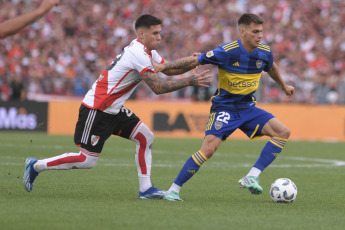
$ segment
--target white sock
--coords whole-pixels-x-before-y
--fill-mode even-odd
[[[39,160],[34,164],[34,168],[37,172],[41,172],[41,171],[54,169],[55,170],[79,169],[84,169],[93,168],[98,160],[99,153],[96,153],[90,152],[84,149],[80,149],[82,150],[78,153],[73,153],[71,152],[60,155],[53,157]]]
[[[251,176],[258,177],[260,174],[261,172],[262,171],[254,167],[252,167],[252,168],[247,175],[247,177]]]
[[[181,186],[177,185],[178,184],[173,183],[169,189],[168,192],[174,191],[178,193],[180,192]]]
[[[139,188],[140,192],[143,192],[150,188],[152,186],[150,178],[150,175],[140,175],[138,176],[139,178]]]

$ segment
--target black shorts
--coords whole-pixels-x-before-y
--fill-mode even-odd
[[[83,105],[81,105],[79,112],[79,117],[76,126],[74,137],[74,141],[76,145],[85,149],[92,152],[100,153],[106,140],[112,135],[117,135],[127,139],[129,139],[132,131],[137,124],[140,120],[135,114],[128,109],[123,106],[118,114],[114,115],[103,112],[99,110],[91,109]]]

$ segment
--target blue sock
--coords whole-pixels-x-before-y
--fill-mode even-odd
[[[174,182],[176,184],[182,187],[182,185],[186,182],[198,171],[200,167],[207,159],[201,151],[198,151],[189,158],[184,165]]]
[[[254,165],[253,167],[254,167],[262,171],[269,165],[273,162],[282,150],[287,141],[287,139],[285,139],[277,137],[273,137],[265,146],[262,151],[257,161]]]

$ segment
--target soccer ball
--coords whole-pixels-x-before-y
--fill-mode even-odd
[[[273,182],[273,183],[270,188],[270,196],[272,200],[276,203],[290,203],[294,201],[296,199],[297,195],[297,188],[293,181],[287,178],[280,178]]]

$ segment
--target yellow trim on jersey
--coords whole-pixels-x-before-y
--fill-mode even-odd
[[[270,52],[270,47],[266,45],[260,44],[259,44],[258,48],[266,51]]]
[[[235,43],[231,43],[222,47],[225,51],[228,51],[235,48],[239,47],[239,46],[238,42],[233,42]]]
[[[265,45],[261,43],[260,42],[259,46],[270,48],[269,47],[268,45]]]
[[[228,51],[235,48],[239,47],[239,45],[235,45],[237,46],[233,46],[225,49],[223,50]]]
[[[219,88],[223,89],[233,94],[240,94],[245,95],[249,94],[253,92],[258,88],[261,75],[261,73],[247,74],[234,73],[230,73],[224,70],[218,68],[219,72]]]
[[[224,49],[227,48],[231,46],[238,45],[238,42],[236,41],[233,42],[223,46],[222,48]]]
[[[211,97],[211,100],[215,97],[219,95],[220,93],[220,88],[218,86],[218,93],[215,95]]]

